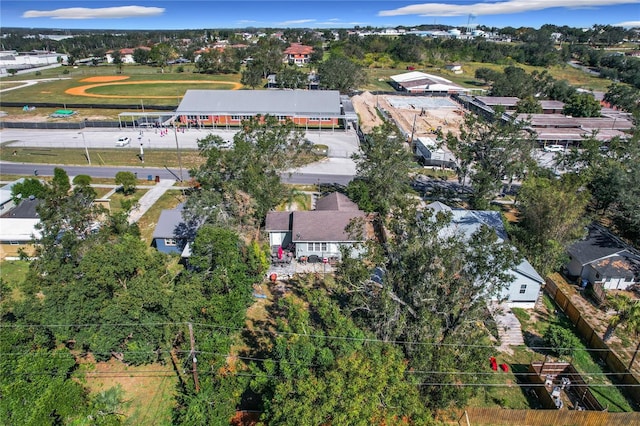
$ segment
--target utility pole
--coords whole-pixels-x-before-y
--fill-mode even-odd
[[[200,389],[197,370],[197,359],[195,355],[195,339],[194,337],[192,323],[189,321],[188,326],[190,338],[190,356],[192,359],[192,367],[194,380],[195,388],[196,393],[198,393]]]
[[[176,145],[179,167],[180,181],[183,182],[183,172],[182,168],[181,155],[179,147],[178,139],[177,134],[177,126],[173,122],[174,133]]]

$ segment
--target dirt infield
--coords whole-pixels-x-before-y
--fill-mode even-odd
[[[80,82],[95,83],[103,83],[117,81],[125,80],[131,78],[128,76],[97,76],[93,77],[90,77],[80,80]]]
[[[74,87],[66,90],[65,93],[70,95],[100,98],[129,98],[131,96],[115,95],[92,94],[85,92],[89,89],[102,86],[117,85],[159,84],[223,84],[232,86],[231,90],[237,90],[241,88],[242,84],[237,82],[223,81],[203,81],[183,80],[171,81],[145,80],[144,81],[106,82]],[[176,98],[175,94],[174,96],[136,95],[135,98],[160,99]],[[113,78],[115,77],[91,77],[88,79],[99,78]],[[86,82],[87,79],[81,80]]]

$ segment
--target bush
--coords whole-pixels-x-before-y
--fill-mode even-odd
[[[134,173],[126,171],[121,171],[116,174],[115,179],[115,183],[122,186],[122,190],[125,195],[133,194],[136,190],[136,183],[137,179]]]
[[[547,329],[543,337],[547,345],[560,357],[572,354],[575,348],[580,345],[580,340],[573,332],[573,331],[556,324],[551,324]]]
[[[179,73],[183,73],[185,70],[183,66],[179,66],[176,68],[176,72]]]
[[[35,76],[40,76],[41,75],[41,71],[36,71],[35,74]]]
[[[74,185],[87,186],[91,185],[92,180],[91,176],[87,175],[78,175],[74,177],[73,181],[72,181]]]
[[[65,68],[62,72],[62,74],[68,74],[70,73],[69,69],[67,69]]]

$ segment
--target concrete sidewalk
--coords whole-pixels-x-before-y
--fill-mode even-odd
[[[167,190],[172,189],[176,181],[169,179],[161,179],[159,183],[158,183],[141,197],[138,202],[138,207],[132,210],[129,214],[128,220],[130,224],[137,222],[158,200]]]

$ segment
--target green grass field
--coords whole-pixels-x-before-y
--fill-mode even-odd
[[[174,150],[160,149],[156,150],[146,149],[144,153],[145,163],[141,163],[138,157],[139,150],[130,148],[108,149],[89,149],[92,165],[113,166],[178,167],[179,165],[177,154]],[[0,146],[0,160],[7,161],[39,164],[88,165],[84,149],[62,148],[9,148]],[[183,168],[187,170],[203,163],[204,159],[200,156],[197,150],[189,150],[181,149],[181,160]]]

